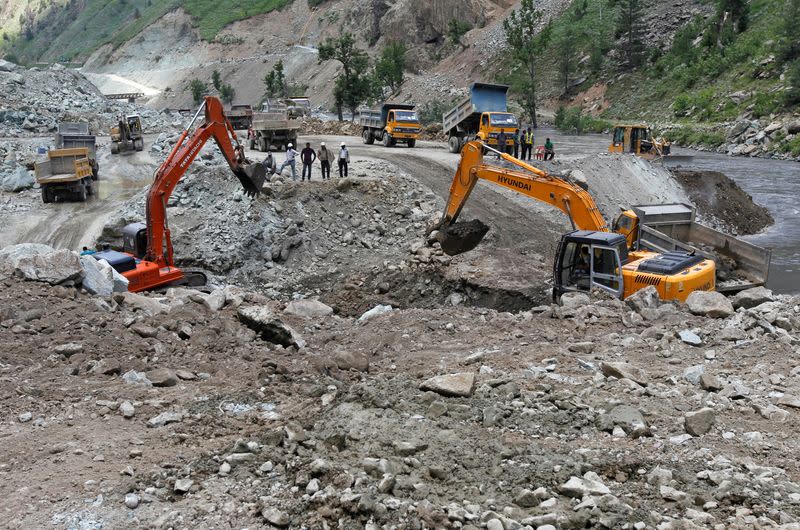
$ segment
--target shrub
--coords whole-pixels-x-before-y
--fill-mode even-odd
[[[611,125],[608,121],[583,114],[580,107],[565,107],[561,106],[557,110],[555,117],[555,124],[558,129],[567,133],[581,134],[585,132],[601,132],[610,129]]]

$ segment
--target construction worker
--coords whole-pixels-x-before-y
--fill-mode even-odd
[[[498,151],[504,154],[507,150],[507,137],[504,131],[502,129],[497,138],[498,142]],[[498,154],[498,160],[500,157]]]
[[[534,135],[530,126],[529,126],[523,135],[522,156],[522,160],[526,160],[530,161],[532,154],[534,142]]]
[[[513,135],[513,156],[516,158],[520,157],[519,156],[520,138],[520,133],[519,129],[515,129],[515,131]]]
[[[268,175],[273,175],[276,171],[276,163],[275,158],[272,153],[270,148],[268,149],[266,157],[263,164],[266,169]]]
[[[278,174],[282,174],[283,170],[287,165],[291,167],[292,173],[292,177],[293,181],[296,181],[296,156],[301,154],[295,150],[294,150],[292,142],[287,145],[286,158],[284,162],[283,162],[278,171]]]
[[[350,161],[350,157],[349,152],[344,142],[340,143],[340,150],[338,158],[338,162],[339,174],[340,178],[347,177],[348,175],[348,165]]]
[[[306,176],[306,171],[308,174],[308,180],[311,180],[312,165],[317,157],[316,153],[312,147],[311,149],[311,144],[307,142],[305,148],[301,151],[302,173],[301,181],[304,181]]]
[[[554,147],[549,137],[547,137],[544,146],[545,153],[544,156],[544,160],[553,160],[554,156]]]
[[[317,152],[317,158],[321,163],[322,180],[330,180],[330,167],[334,157],[333,153],[327,149],[325,142],[320,142],[320,148]]]

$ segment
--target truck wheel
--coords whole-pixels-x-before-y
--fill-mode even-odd
[[[410,149],[411,148],[415,147],[416,139],[410,139],[407,141],[407,145]]]
[[[262,153],[267,151],[267,143],[265,138],[261,137],[260,139],[259,137],[259,149]]]
[[[50,203],[52,202],[52,198],[49,192],[49,190],[47,186],[42,186],[41,190],[42,198],[43,203]]]
[[[112,142],[111,145],[111,153],[114,154],[118,154],[120,151],[120,144],[117,142]]]
[[[249,142],[249,149],[251,150],[255,150],[255,145],[256,141],[255,138],[251,138]]]
[[[374,138],[371,131],[370,130],[365,128],[362,132],[362,139],[364,144],[370,145],[374,143]]]
[[[384,132],[382,142],[384,147],[388,147],[392,145],[393,145],[393,140],[391,136],[388,132]]]
[[[449,151],[452,153],[458,154],[460,151],[461,143],[459,137],[455,136],[451,136],[448,142],[449,144]]]
[[[92,166],[92,180],[98,180],[99,176],[99,165],[96,160],[92,160],[91,164]]]

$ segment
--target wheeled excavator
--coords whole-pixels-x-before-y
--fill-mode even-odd
[[[662,300],[685,300],[691,292],[698,290],[715,290],[715,262],[700,255],[680,251],[659,253],[635,249],[639,227],[638,218],[632,210],[623,211],[614,223],[614,231],[610,230],[591,195],[580,185],[548,173],[477,141],[467,143],[461,152],[461,160],[453,180],[443,216],[433,228],[445,254],[456,255],[475,248],[488,231],[488,227],[477,219],[464,224],[455,222],[479,179],[485,180],[561,209],[569,218],[574,230],[561,237],[554,264],[553,298],[556,302],[566,292],[599,289],[620,298],[626,298],[641,289],[651,285],[656,288]],[[520,169],[513,169],[485,164],[482,157],[485,150],[492,151]]]
[[[129,280],[129,290],[135,292],[177,285],[201,286],[205,284],[205,275],[200,271],[183,270],[175,266],[171,235],[167,219],[167,204],[172,192],[204,145],[209,139],[213,138],[247,195],[253,197],[259,194],[267,173],[263,165],[248,160],[232,126],[224,115],[223,106],[218,98],[207,96],[169,155],[156,172],[146,198],[146,223],[132,223],[123,228],[123,252],[108,250],[92,254],[97,259],[105,259],[119,272]],[[190,134],[191,128],[202,112],[205,120]]]

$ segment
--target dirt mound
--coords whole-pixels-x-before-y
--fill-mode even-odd
[[[314,117],[303,117],[298,120],[300,124],[299,135],[325,135],[348,136],[361,136],[361,127],[356,123],[350,121],[324,120]]]
[[[750,195],[740,188],[737,183],[723,173],[712,171],[698,171],[673,169],[672,173],[688,193],[690,198],[697,208],[699,214],[717,228],[735,235],[747,235],[754,234],[773,224],[774,220],[767,208],[755,203]]]

